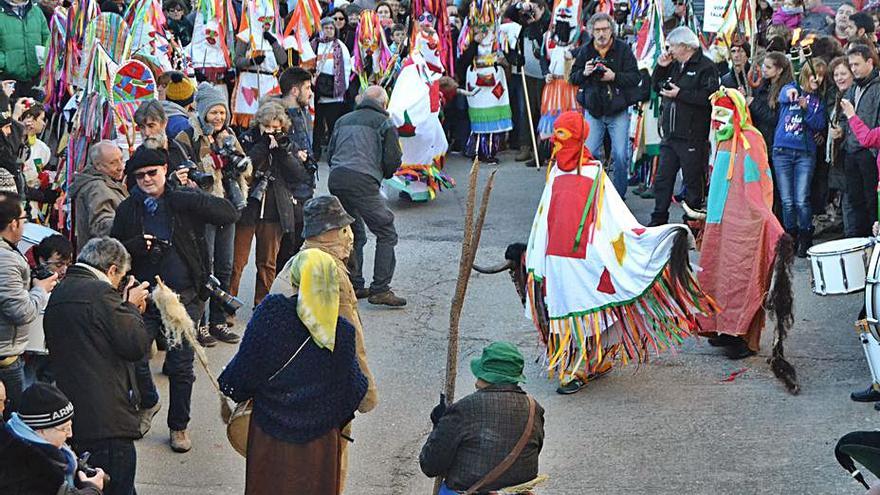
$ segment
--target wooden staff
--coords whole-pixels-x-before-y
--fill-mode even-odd
[[[475,159],[470,171],[464,230],[457,283],[450,310],[445,389],[447,403],[452,403],[454,399],[458,360],[460,319],[464,300],[486,215],[490,195],[494,185],[495,176],[497,169],[492,171],[483,190],[479,213],[475,223],[474,216],[478,175],[480,167],[479,160]],[[438,476],[435,480],[433,494],[437,495],[442,480]]]
[[[524,70],[524,64],[521,68],[520,72],[522,80],[523,91],[525,99],[527,113],[531,140],[533,147],[533,152],[537,170],[541,169],[538,153],[537,141],[535,135],[535,127],[531,112],[531,106],[527,88],[526,76]]]

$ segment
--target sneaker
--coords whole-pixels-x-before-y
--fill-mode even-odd
[[[863,391],[851,392],[851,400],[857,402],[876,402],[880,401],[880,391],[877,391],[872,385]]]
[[[484,164],[491,165],[496,165],[500,162],[498,158],[493,156],[494,157],[488,157],[480,158],[480,162]]]
[[[358,288],[356,289],[355,290],[355,294],[357,299],[364,299],[369,297],[370,296],[370,292],[368,288]]]
[[[534,159],[530,159],[524,163],[525,166],[531,168],[536,168],[536,163]]]
[[[731,345],[724,347],[724,353],[726,357],[732,360],[737,360],[742,359],[756,355],[758,353],[749,349],[745,341],[741,339],[737,339],[740,341]]]
[[[710,346],[717,347],[725,347],[729,346],[736,345],[742,340],[737,337],[726,334],[718,334],[717,336],[708,338],[707,340]]]
[[[515,161],[520,162],[528,161],[533,158],[533,154],[530,147],[521,147],[519,153],[514,157]]]
[[[208,327],[204,325],[199,325],[198,331],[197,340],[201,346],[207,348],[216,346],[217,341],[210,333]]]
[[[170,445],[173,452],[180,453],[184,453],[190,451],[192,447],[192,443],[187,431],[185,430],[175,431],[177,430],[170,430]]]
[[[406,305],[406,299],[395,295],[391,290],[389,290],[371,295],[368,298],[368,302],[375,305],[384,305],[394,307],[402,307]]]
[[[224,324],[214,324],[210,326],[209,331],[210,336],[219,341],[230,344],[237,344],[241,340],[239,335],[233,332]]]
[[[586,386],[586,382],[578,378],[575,378],[567,383],[558,387],[556,391],[558,394],[567,395],[573,394],[581,390]]]
[[[142,409],[138,412],[139,416],[139,429],[140,437],[143,438],[151,428],[152,420],[161,408],[161,403],[157,402],[153,407]]]

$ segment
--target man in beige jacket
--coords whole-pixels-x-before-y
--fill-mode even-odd
[[[367,363],[362,324],[358,312],[358,301],[348,275],[346,262],[352,250],[354,239],[350,224],[355,220],[346,213],[338,199],[331,195],[314,197],[304,204],[304,217],[303,236],[305,240],[302,249],[317,248],[331,255],[336,261],[339,283],[339,316],[349,321],[355,327],[358,364],[368,381],[368,389],[358,408],[359,413],[366,413],[374,409],[378,402],[376,385]],[[279,271],[270,289],[270,294],[282,294],[289,297],[294,295],[296,290],[290,280],[290,266],[292,259]],[[347,472],[347,441],[343,446],[341,479],[343,487]],[[351,436],[351,422],[342,431],[345,436]]]

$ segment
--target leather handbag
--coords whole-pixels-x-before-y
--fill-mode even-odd
[[[493,469],[469,488],[463,495],[472,495],[486,485],[495,481],[509,469],[519,456],[531,437],[534,426],[536,411],[536,402],[531,396],[527,396],[529,403],[529,416],[524,430],[521,436],[509,454]]]
[[[248,435],[253,407],[253,399],[249,399],[245,401],[237,403],[227,423],[227,438],[234,450],[244,457],[247,458],[247,451]],[[284,365],[280,368],[268,379],[267,383],[270,382],[278,375],[289,365],[305,346],[311,338],[309,335]]]

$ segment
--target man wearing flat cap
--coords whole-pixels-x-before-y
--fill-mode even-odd
[[[444,396],[430,415],[434,427],[422,449],[419,460],[422,471],[426,476],[443,478],[440,495],[465,492],[483,493],[537,481],[539,455],[543,445],[544,433],[543,408],[517,385],[526,380],[523,374],[524,360],[518,348],[509,342],[494,342],[484,349],[481,356],[471,361],[471,369],[476,378],[476,392],[447,407]]]
[[[206,225],[228,225],[238,220],[238,211],[228,200],[204,192],[196,188],[174,187],[167,180],[168,151],[147,139],[135,152],[126,164],[125,172],[135,183],[128,198],[119,205],[110,235],[121,241],[132,256],[131,273],[137,280],[154,284],[156,276],[160,276],[167,286],[180,295],[180,300],[195,323],[201,319],[208,293],[205,287],[210,272],[205,237]],[[185,340],[180,346],[167,350],[164,368],[169,378],[169,393],[168,426],[171,432],[171,448],[176,452],[187,452],[192,446],[186,429],[189,422],[192,389],[195,378],[193,370],[193,350]],[[149,367],[143,363],[137,367],[142,408],[148,408],[159,399],[149,375]],[[144,314],[145,323],[157,336],[162,325],[158,311],[151,302]]]
[[[330,254],[336,263],[339,283],[339,316],[350,322],[355,329],[356,347],[358,364],[368,383],[368,389],[358,408],[358,412],[367,413],[376,407],[378,401],[375,381],[369,369],[365,348],[362,323],[358,311],[358,301],[348,275],[347,261],[351,253],[354,240],[351,224],[355,220],[344,210],[337,196],[325,195],[310,199],[304,204],[303,250],[314,248]],[[282,294],[291,298],[296,292],[296,288],[292,285],[290,276],[293,257],[279,272],[270,290],[270,294]],[[343,454],[341,479],[344,485],[347,471],[347,449]],[[349,436],[351,432],[351,422],[342,433]]]

